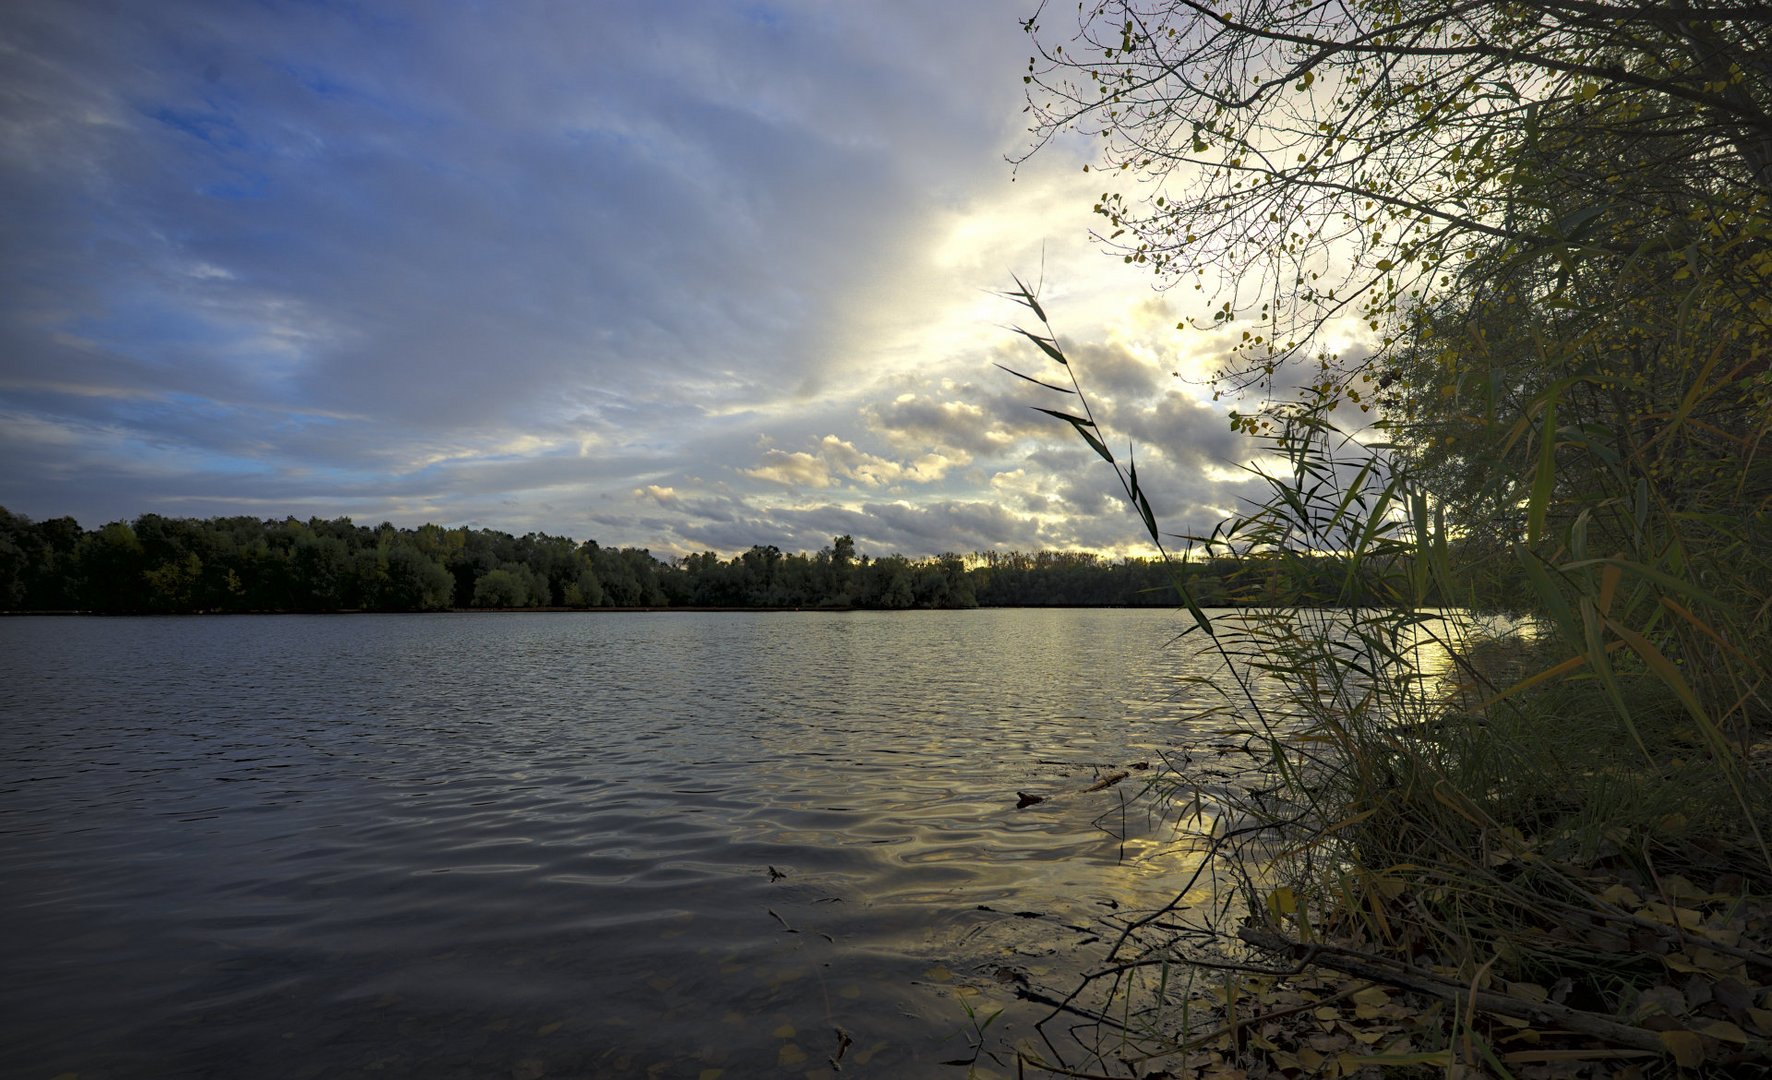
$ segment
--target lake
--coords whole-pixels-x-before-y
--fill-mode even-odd
[[[0,619],[0,881],[7,915],[0,925],[0,1074],[23,1077],[588,1077],[836,1076],[882,1076],[965,1076],[975,1015],[1004,1010],[989,1039],[1028,1038],[1045,1009],[1015,998],[1022,984],[1061,997],[1089,953],[1090,925],[1109,910],[1165,901],[1198,860],[1194,848],[1137,789],[1155,767],[1103,791],[1085,792],[1096,779],[1208,739],[1200,713],[1218,701],[1185,677],[1212,671],[1179,615],[1158,610],[1018,610],[877,613],[589,613]],[[1021,790],[1049,798],[1017,810]],[[985,1074],[1015,1071],[980,1057]]]

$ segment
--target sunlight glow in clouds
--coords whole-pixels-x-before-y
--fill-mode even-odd
[[[0,6],[0,244],[0,505],[36,518],[72,514],[88,527],[136,515],[299,514],[546,531],[673,554],[763,544],[812,551],[845,531],[872,553],[1136,546],[1137,523],[1112,503],[1113,477],[1070,431],[1027,407],[1064,404],[991,366],[1040,367],[1006,327],[1025,313],[995,292],[1044,273],[1043,299],[1118,445],[1132,438],[1166,529],[1206,529],[1248,486],[1236,464],[1248,453],[1201,382],[1212,366],[1212,337],[1175,330],[1177,304],[1086,241],[1099,179],[1081,172],[1081,148],[1059,144],[1015,172],[1004,157],[1026,145],[1021,105],[1025,4],[619,3],[560,8],[419,1],[373,6],[180,0],[136,6],[91,1]]]

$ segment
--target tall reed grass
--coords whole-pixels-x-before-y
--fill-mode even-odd
[[[1733,1069],[1760,1060],[1772,1031],[1772,908],[1772,854],[1768,850],[1772,549],[1762,413],[1725,439],[1684,437],[1701,401],[1723,395],[1763,402],[1751,367],[1728,374],[1698,355],[1652,393],[1614,396],[1619,415],[1560,424],[1557,413],[1578,382],[1558,381],[1489,423],[1492,475],[1474,479],[1520,509],[1520,530],[1484,547],[1474,542],[1422,484],[1419,445],[1338,430],[1325,393],[1275,411],[1261,448],[1267,497],[1203,537],[1162,533],[1131,461],[1117,458],[1037,297],[1020,280],[1010,294],[1039,324],[1021,331],[1064,375],[1057,381],[1014,372],[1073,403],[1044,411],[1069,425],[1108,463],[1149,538],[1170,561],[1190,635],[1204,635],[1219,658],[1227,708],[1212,716],[1214,778],[1178,762],[1158,794],[1202,823],[1215,892],[1189,880],[1166,909],[1126,919],[1111,951],[1055,1015],[1083,1021],[1098,1041],[1089,1067],[1060,1064],[1049,1048],[1024,1049],[1022,1064],[1068,1075],[1183,1075],[1188,1068],[1239,1066],[1278,1075],[1340,1075],[1378,1064],[1477,1076],[1620,1067]],[[1310,1014],[1367,995],[1355,1015],[1393,1007],[1392,991],[1413,1003],[1357,1054],[1303,1056]],[[1233,617],[1208,617],[1188,592],[1192,556],[1243,560],[1267,586]],[[1471,606],[1474,580],[1499,574],[1517,582],[1521,619],[1498,619]],[[1607,424],[1633,424],[1637,450],[1621,454]],[[1305,571],[1327,555],[1341,571],[1331,583]],[[1680,475],[1670,475],[1666,448],[1678,444]]]

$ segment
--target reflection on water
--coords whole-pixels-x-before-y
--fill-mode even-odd
[[[964,999],[1014,1033],[1041,1012],[1015,1003],[998,969],[1063,986],[1087,922],[1110,905],[1164,900],[1192,866],[1189,846],[1144,806],[1123,807],[1136,782],[1084,795],[1100,770],[1159,758],[1196,737],[1192,719],[1221,702],[1187,677],[1210,670],[1170,614],[1124,610],[817,614],[629,614],[0,620],[0,869],[8,916],[0,926],[0,1074],[54,1076],[575,1076],[829,1074],[844,1030],[844,1075],[963,1075],[936,1062],[967,1054]],[[1018,790],[1052,797],[1017,811]]]

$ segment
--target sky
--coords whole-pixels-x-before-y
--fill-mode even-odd
[[[1250,452],[1207,385],[1215,340],[1177,327],[1179,298],[1087,239],[1100,186],[1085,138],[1061,140],[1017,168],[1006,160],[1030,145],[1021,79],[1029,53],[1023,0],[785,0],[759,3],[188,0],[12,0],[0,6],[0,506],[35,519],[72,515],[88,528],[141,515],[333,518],[539,531],[673,555],[765,545],[812,552],[845,532],[870,554],[1065,549],[1143,551],[1111,471],[1067,426],[1030,408],[1071,406],[994,364],[1050,379],[1063,373],[1011,331],[1028,313],[1000,295],[1018,275],[1035,284],[1115,449],[1135,444],[1140,476],[1165,531],[1205,531],[1257,490],[1240,466]]]

